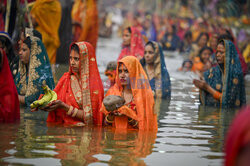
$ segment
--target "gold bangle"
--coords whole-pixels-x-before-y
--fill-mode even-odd
[[[113,121],[108,120],[108,116],[109,116],[108,114],[105,118],[106,122],[111,123],[115,122]]]
[[[74,112],[72,116],[73,117],[75,117],[77,115],[78,109],[76,108],[75,107]]]
[[[138,125],[138,121],[136,121],[136,123],[132,126],[135,127]]]
[[[128,122],[132,122],[134,119],[131,118]]]
[[[73,109],[73,108],[74,107],[70,106],[68,111],[67,114],[67,115],[71,115],[71,113]]]

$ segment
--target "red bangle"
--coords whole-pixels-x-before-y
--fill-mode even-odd
[[[221,97],[222,95],[223,94],[217,91],[213,94],[213,98],[219,100]]]

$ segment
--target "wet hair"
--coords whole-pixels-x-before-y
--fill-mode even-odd
[[[148,41],[145,45],[145,47],[148,45],[152,46],[153,50],[155,51],[156,48],[155,47],[153,42],[152,41]]]
[[[225,39],[223,40],[229,40],[233,42],[234,42],[234,39],[231,35],[227,34],[223,34],[219,36],[217,40],[218,42],[218,44],[221,40]]]
[[[74,44],[71,45],[70,51],[74,50],[75,51],[79,54],[80,54],[80,51],[78,45],[74,43]]]
[[[201,32],[199,36],[196,41],[197,44],[198,42],[201,38],[201,37],[205,35],[207,37],[207,41],[209,41],[209,37],[208,33],[204,32]]]
[[[129,27],[125,28],[130,32],[128,33],[132,33],[132,31],[131,27]]]
[[[28,37],[22,42],[24,43],[29,47],[27,48],[31,49],[31,41],[30,37]]]
[[[201,57],[202,53],[206,50],[209,50],[211,53],[212,55],[213,51],[212,48],[207,46],[204,46],[199,52],[198,56],[199,56],[202,63],[204,63],[203,59]]]

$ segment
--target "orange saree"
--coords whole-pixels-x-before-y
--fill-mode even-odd
[[[31,14],[35,19],[38,24],[39,25],[35,28],[42,34],[42,41],[44,44],[48,54],[51,65],[56,63],[56,55],[57,49],[60,45],[59,33],[59,29],[61,20],[61,5],[59,1],[60,0],[36,0],[33,7],[32,6]]]
[[[84,122],[85,124],[89,124],[102,125],[102,121],[103,117],[100,111],[101,105],[103,98],[104,92],[102,83],[98,69],[95,54],[94,48],[90,43],[86,42],[77,42],[80,52],[80,64],[79,68],[80,78],[78,78],[72,71],[72,67],[69,68],[69,72],[65,73],[59,81],[54,91],[58,94],[58,99],[65,103],[83,111],[84,111],[84,117],[81,121],[68,115],[65,110],[58,109],[49,113],[48,117],[47,122],[55,122],[67,124],[72,124],[74,125],[80,122]]]
[[[96,50],[96,46],[98,38],[98,13],[97,4],[97,0],[85,0],[86,6],[86,11],[83,22],[83,25],[80,36],[79,35],[78,41],[86,41],[93,45],[94,49],[95,50]]]
[[[118,61],[118,66],[120,64],[119,63],[123,63],[126,67],[128,70],[130,79],[130,83],[132,91],[133,97],[134,97],[133,101],[135,104],[136,109],[136,113],[130,109],[125,106],[120,107],[118,110],[121,113],[127,116],[116,116],[113,125],[115,127],[120,126],[119,123],[122,126],[127,126],[129,129],[129,125],[124,125],[124,123],[128,123],[128,117],[138,121],[138,126],[139,130],[157,130],[157,116],[155,112],[154,111],[154,97],[147,77],[139,61],[135,57],[131,56],[128,56]],[[117,66],[116,73],[116,82],[114,86],[109,89],[106,95],[106,96],[111,95],[117,95],[121,96],[122,94],[123,88],[120,83],[120,81],[118,75],[118,68]],[[103,104],[101,110],[105,115],[108,115],[109,113],[105,108]]]

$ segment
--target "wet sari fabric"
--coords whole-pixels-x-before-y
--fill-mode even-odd
[[[247,107],[241,110],[234,120],[229,129],[228,132],[225,145],[225,153],[226,153],[225,157],[225,161],[224,165],[227,166],[235,166],[238,158],[239,158],[241,152],[242,153],[244,150],[244,148],[247,148],[247,145],[249,148],[250,142],[250,123],[249,119],[250,115],[250,106],[247,106]],[[247,150],[248,149],[245,149],[246,152]]]
[[[121,52],[118,58],[118,60],[121,60],[122,58],[127,56],[142,57],[144,56],[144,46],[142,36],[139,30],[134,27],[131,27],[131,37],[130,46],[121,46],[123,47]]]
[[[80,52],[80,63],[79,70],[80,79],[72,72],[72,67],[69,68],[69,72],[65,73],[59,81],[54,91],[58,94],[58,99],[62,101],[67,104],[84,111],[84,116],[82,120],[77,119],[70,116],[66,114],[66,111],[59,109],[49,113],[48,117],[47,122],[57,122],[72,125],[82,122],[89,124],[102,125],[102,119],[103,117],[100,111],[101,105],[103,98],[104,92],[102,83],[97,65],[94,48],[90,43],[86,42],[77,42]]]
[[[35,18],[38,25],[36,28],[42,35],[42,40],[46,48],[49,58],[51,64],[55,64],[56,62],[56,55],[57,49],[60,45],[59,33],[59,29],[61,20],[61,5],[59,1],[60,0],[36,0],[32,8],[31,13],[34,18]]]
[[[153,42],[155,49],[155,54],[154,67],[154,71],[155,77],[153,78],[149,81],[150,83],[151,88],[155,93],[155,95],[157,98],[170,99],[171,95],[171,83],[169,74],[165,64],[164,55],[162,49],[158,43],[154,42]],[[145,59],[144,57],[141,61],[141,63],[143,67],[145,70],[146,72],[146,64]]]
[[[130,79],[130,83],[132,91],[133,97],[133,102],[135,103],[136,111],[136,115],[133,110],[133,112],[124,112],[125,115],[138,121],[139,125],[139,130],[157,130],[157,116],[154,112],[154,99],[152,91],[150,87],[148,79],[140,63],[135,57],[131,56],[127,56],[119,61],[118,64],[121,63],[125,65],[128,70]],[[123,89],[120,83],[120,81],[118,75],[118,68],[117,66],[116,75],[116,82],[114,86],[109,89],[106,95],[106,96],[113,95],[117,95],[122,96],[122,93]],[[126,118],[125,116],[116,118],[120,120],[115,120],[115,123],[122,123],[127,122],[127,117]],[[103,104],[102,108],[102,112],[107,115],[108,113]],[[120,111],[123,112],[123,110]],[[124,118],[125,117],[125,121]]]
[[[45,84],[48,85],[50,89],[54,89],[54,81],[51,69],[50,64],[46,50],[42,42],[39,38],[30,36],[31,42],[30,57],[28,66],[27,66],[21,62],[21,59],[19,62],[19,67],[17,75],[15,79],[15,83],[18,91],[18,94],[25,96],[25,105],[28,106],[34,101],[38,99],[40,95],[40,94],[44,94],[44,92],[42,88],[43,83],[47,83]]]
[[[225,47],[226,51],[225,54],[225,58],[224,69],[218,65],[205,72],[204,75],[205,80],[212,88],[221,93],[222,93],[222,99],[219,101],[215,100],[210,94],[204,91],[202,91],[201,100],[202,104],[205,105],[220,107],[225,108],[236,107],[240,107],[246,103],[246,98],[244,82],[243,74],[240,62],[239,57],[235,48],[234,44],[230,41],[225,40]]]
[[[20,119],[20,111],[19,104],[18,95],[13,79],[9,66],[6,54],[4,52],[1,48],[0,51],[0,52],[3,56],[2,67],[0,70],[0,115],[0,122],[13,122]]]

